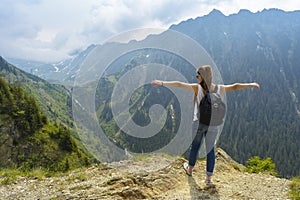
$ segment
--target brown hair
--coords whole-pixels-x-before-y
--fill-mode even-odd
[[[211,87],[212,83],[212,69],[210,65],[202,65],[204,66],[200,66],[197,70],[198,71],[196,71],[199,76],[200,74],[203,80],[200,84],[201,84],[201,85],[205,91],[209,91]]]

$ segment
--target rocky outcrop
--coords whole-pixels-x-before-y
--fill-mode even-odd
[[[204,183],[205,173],[205,160],[199,160],[192,176],[187,176],[182,167],[183,164],[186,160],[180,157],[172,157],[161,155],[149,155],[141,156],[135,159],[97,165],[84,169],[79,169],[56,177],[37,179],[36,178],[20,177],[15,181],[9,184],[0,186],[0,199],[287,199],[288,185],[290,181],[286,179],[281,179],[270,175],[262,174],[250,174],[242,171],[244,167],[232,160],[224,151],[217,149],[216,168],[214,178],[215,187],[210,188],[206,188]]]

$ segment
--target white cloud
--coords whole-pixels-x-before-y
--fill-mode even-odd
[[[0,5],[0,55],[7,57],[12,57],[53,62],[67,57],[80,49],[86,48],[89,44],[100,44],[118,33],[139,28],[167,28],[171,25],[190,18],[194,18],[208,14],[213,9],[218,9],[226,15],[233,13],[237,13],[240,9],[247,9],[253,12],[261,11],[265,8],[278,8],[288,11],[300,9],[300,1],[288,0],[284,1],[280,0],[254,0],[250,1],[240,0],[180,0],[176,1],[170,0],[144,0],[140,1],[132,0],[48,0],[21,0],[15,1],[5,0],[1,0]]]

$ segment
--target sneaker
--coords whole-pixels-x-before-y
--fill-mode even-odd
[[[207,180],[205,181],[206,185],[205,189],[214,188],[215,188],[215,186],[211,180]]]
[[[205,181],[206,185],[207,186],[212,186],[213,184],[211,180],[207,180]]]
[[[188,169],[188,165],[189,167],[188,163],[184,163],[183,166],[184,169],[187,175],[192,176],[192,172],[189,172]]]

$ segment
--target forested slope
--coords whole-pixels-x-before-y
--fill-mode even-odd
[[[50,171],[63,171],[87,165],[90,163],[89,158],[79,149],[68,128],[62,124],[51,124],[46,116],[39,107],[33,97],[26,94],[20,86],[11,86],[2,78],[0,78],[0,138],[1,142],[0,147],[0,154],[1,158],[0,165],[1,168],[17,168],[25,171],[40,168]]]

